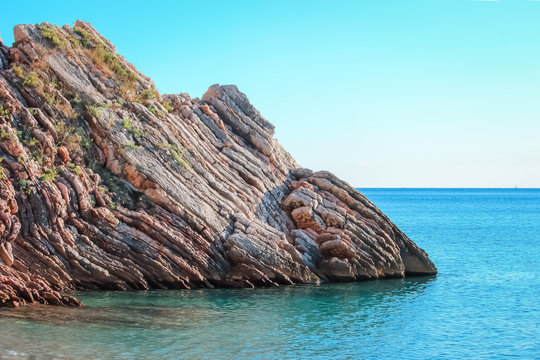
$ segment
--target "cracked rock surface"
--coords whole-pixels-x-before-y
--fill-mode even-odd
[[[162,95],[157,92],[152,81],[117,53],[115,47],[89,24],[78,20],[74,27],[47,24],[16,26],[13,47],[0,44],[0,259],[0,306],[18,306],[27,304],[82,305],[78,300],[64,293],[74,289],[175,289],[271,286],[435,274],[437,270],[424,251],[419,248],[362,194],[329,172],[302,169],[274,138],[274,128],[235,86],[212,85],[200,100],[186,94]]]

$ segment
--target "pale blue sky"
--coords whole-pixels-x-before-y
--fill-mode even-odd
[[[12,28],[15,24],[47,21],[61,25],[80,18],[90,22],[116,45],[119,52],[155,81],[157,88],[164,93],[188,92],[198,98],[214,83],[238,85],[265,117],[276,125],[276,137],[303,167],[330,170],[358,187],[540,187],[540,2],[523,0],[477,1],[462,0],[274,1],[172,1],[168,2],[70,1],[1,1],[0,31],[5,43],[12,43]]]

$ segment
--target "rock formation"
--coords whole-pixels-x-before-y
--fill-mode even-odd
[[[79,301],[63,293],[73,289],[185,289],[207,287],[248,287],[328,281],[347,281],[437,273],[435,267],[426,255],[362,194],[330,173],[302,169],[274,138],[274,128],[235,86],[212,85],[202,99],[192,99],[188,94],[160,95],[151,80],[115,52],[115,47],[89,24],[78,20],[75,26],[25,25],[15,26],[13,47],[0,46],[0,306],[16,306],[32,303],[79,305]]]

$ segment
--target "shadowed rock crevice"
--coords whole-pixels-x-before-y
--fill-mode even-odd
[[[274,138],[274,128],[235,86],[212,85],[202,99],[192,99],[188,94],[160,95],[151,80],[116,53],[116,49],[89,24],[78,20],[75,26],[17,25],[13,47],[0,46],[0,306],[15,306],[30,303],[77,305],[79,301],[61,292],[74,289],[185,289],[205,287],[250,287],[326,281],[347,281],[437,272],[427,256],[360,193],[331,174],[302,169]]]

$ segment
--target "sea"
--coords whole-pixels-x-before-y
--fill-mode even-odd
[[[0,359],[540,359],[540,189],[371,189],[360,189],[374,203],[414,241],[429,254],[440,272],[435,276],[333,284],[288,286],[262,289],[229,289],[128,292],[81,292],[74,294],[88,306],[82,308],[30,307],[0,311]]]

